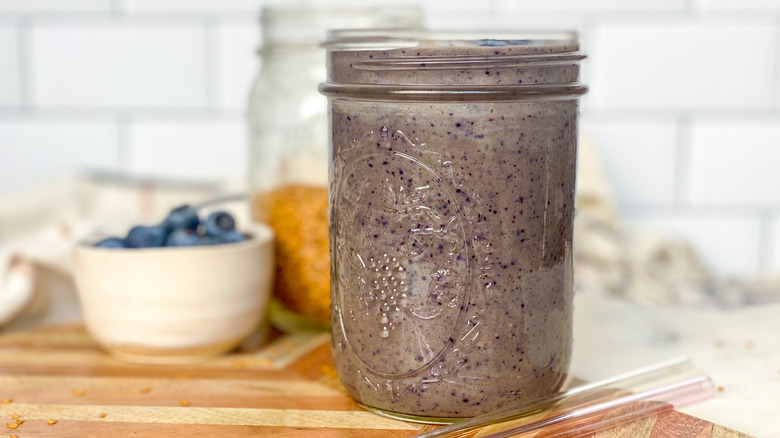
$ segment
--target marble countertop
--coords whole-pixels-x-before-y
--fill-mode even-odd
[[[680,409],[684,412],[758,437],[780,438],[780,303],[731,310],[641,305],[616,299],[610,299],[579,294],[575,297],[574,348],[572,371],[576,376],[593,381],[680,355],[687,355],[698,369],[709,375],[722,390],[712,399]]]

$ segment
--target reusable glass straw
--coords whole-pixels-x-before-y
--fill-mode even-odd
[[[710,398],[715,392],[715,385],[708,376],[702,375],[638,393],[628,395],[612,400],[586,406],[514,427],[485,436],[484,438],[499,438],[518,437],[527,432],[544,430],[544,438],[550,438],[564,436],[569,438],[597,432],[686,405]]]
[[[606,390],[613,388],[624,390],[630,390],[652,382],[661,381],[684,373],[692,368],[690,362],[687,357],[677,357],[602,380],[588,384],[581,385],[564,392],[557,393],[503,410],[489,413],[418,435],[417,438],[434,438],[452,436],[489,425],[507,421],[531,414],[551,407],[554,403],[566,401],[572,407],[588,404],[615,393]]]

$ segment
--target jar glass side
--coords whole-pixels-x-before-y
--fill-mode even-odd
[[[353,397],[365,405],[388,412],[424,418],[441,417],[470,417],[557,392],[565,379],[571,355],[572,291],[572,227],[576,162],[577,98],[527,101],[435,102],[381,101],[331,98],[332,168],[330,177],[333,326],[333,348],[339,376]]]
[[[267,49],[264,53],[264,67],[253,89],[250,107],[250,182],[253,192],[253,206],[255,220],[267,223],[275,230],[277,237],[276,249],[277,265],[275,284],[275,301],[271,308],[273,322],[278,326],[291,325],[301,328],[324,329],[329,318],[328,216],[327,197],[327,132],[326,99],[315,90],[325,73],[324,53],[320,48],[299,49]],[[298,320],[295,314],[301,314],[313,322]]]

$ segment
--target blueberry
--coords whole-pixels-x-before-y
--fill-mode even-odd
[[[486,47],[498,47],[511,46],[526,45],[530,44],[531,40],[524,39],[516,40],[508,40],[486,39],[473,40],[476,45]]]
[[[116,249],[121,248],[125,248],[127,247],[124,240],[119,238],[113,237],[108,238],[104,239],[97,243],[94,247],[105,248],[111,248]]]
[[[196,245],[201,246],[207,246],[216,245],[222,243],[217,238],[210,236],[200,236],[197,241]]]
[[[143,248],[160,247],[164,244],[169,232],[165,226],[160,225],[156,226],[137,226],[132,228],[129,232],[125,240],[127,246],[131,248]]]
[[[213,237],[218,237],[227,232],[235,230],[235,221],[231,215],[225,212],[219,211],[209,215],[205,222],[205,229],[206,235]]]
[[[479,46],[490,47],[498,47],[505,46],[507,45],[505,41],[500,40],[486,39],[479,39],[481,40],[476,40],[472,41],[477,45]]]
[[[224,232],[220,235],[215,237],[218,242],[223,244],[232,243],[242,242],[247,238],[242,234],[234,230]]]
[[[200,223],[196,209],[186,204],[172,210],[169,215],[163,223],[163,226],[167,227],[169,230],[186,229],[195,231]]]
[[[193,246],[198,245],[199,237],[194,231],[187,229],[180,228],[173,231],[168,237],[165,242],[165,246],[174,247],[189,246]]]

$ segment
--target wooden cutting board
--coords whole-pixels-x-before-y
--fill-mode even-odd
[[[92,437],[241,437],[409,437],[435,427],[402,422],[378,416],[362,409],[348,396],[336,377],[326,335],[274,335],[271,341],[255,351],[237,353],[198,365],[173,367],[130,365],[111,358],[98,347],[81,326],[68,326],[45,330],[11,333],[0,337],[0,436],[73,438]],[[599,438],[691,437],[704,438],[749,437],[744,434],[672,410],[618,429],[598,433]],[[14,429],[7,428],[16,424],[15,415],[24,421]]]

